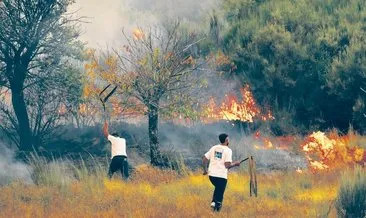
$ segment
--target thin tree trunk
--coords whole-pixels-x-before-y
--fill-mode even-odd
[[[161,162],[161,156],[159,147],[158,128],[158,120],[159,116],[158,111],[158,105],[154,105],[149,107],[148,114],[149,135],[150,153],[151,160],[151,164],[155,166],[160,166]]]

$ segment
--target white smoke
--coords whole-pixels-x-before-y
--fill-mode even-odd
[[[7,147],[0,143],[0,185],[5,185],[11,183],[12,181],[19,180],[25,183],[32,183],[31,174],[31,167],[26,164],[15,160],[14,157],[14,152],[7,148]]]
[[[251,135],[244,135],[238,139],[234,139],[231,147],[233,151],[238,159],[242,159],[246,157],[253,156],[256,161],[258,171],[266,172],[273,170],[295,170],[298,168],[302,169],[307,168],[306,160],[304,156],[293,151],[293,148],[289,148],[288,150],[283,150],[274,148],[270,149],[255,149],[254,145],[261,147],[267,146],[262,142],[260,142]],[[265,137],[272,139],[272,137],[267,136]],[[273,147],[277,147],[276,143]]]
[[[69,12],[76,12],[76,16],[84,16],[89,23],[82,24],[83,35],[81,36],[81,40],[87,42],[89,47],[96,47],[115,46],[121,44],[122,29],[129,31],[139,26],[146,26],[155,24],[168,18],[179,18],[192,23],[197,23],[209,14],[219,2],[219,0],[138,0],[105,0],[101,2],[97,0],[76,0],[76,3],[69,8]]]

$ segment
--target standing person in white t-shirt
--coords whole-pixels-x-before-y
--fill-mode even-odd
[[[118,135],[118,133],[112,133],[112,135],[109,134],[108,128],[108,124],[106,121],[103,128],[103,132],[105,136],[111,143],[111,161],[109,169],[108,176],[111,179],[113,175],[116,171],[120,170],[123,179],[127,180],[129,176],[126,148],[126,140]]]
[[[223,197],[226,187],[227,181],[228,169],[240,165],[240,161],[232,162],[232,151],[229,147],[229,138],[227,134],[220,134],[219,136],[220,144],[213,146],[203,157],[202,163],[203,161],[204,176],[208,173],[210,181],[214,185],[215,189],[213,195],[211,206],[214,211],[220,211],[221,207],[222,207]],[[208,172],[207,170],[208,162],[209,162]]]

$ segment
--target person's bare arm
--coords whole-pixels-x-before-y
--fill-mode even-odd
[[[202,158],[203,173],[203,175],[207,175],[207,169],[208,161],[209,161],[204,155]]]
[[[106,138],[108,138],[109,134],[108,127],[108,123],[105,121],[103,129],[103,133]]]
[[[228,170],[229,169],[233,167],[240,166],[240,161],[236,161],[232,162],[225,162],[225,166]]]

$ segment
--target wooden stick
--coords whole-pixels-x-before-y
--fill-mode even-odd
[[[258,189],[257,182],[256,167],[256,163],[253,157],[252,156],[253,164],[253,168],[252,172],[253,170],[254,184],[254,191],[255,197],[257,197]]]
[[[249,161],[249,166],[250,182],[250,196],[255,195],[256,198],[257,196],[257,184],[256,169],[255,162],[253,156],[250,156]]]

